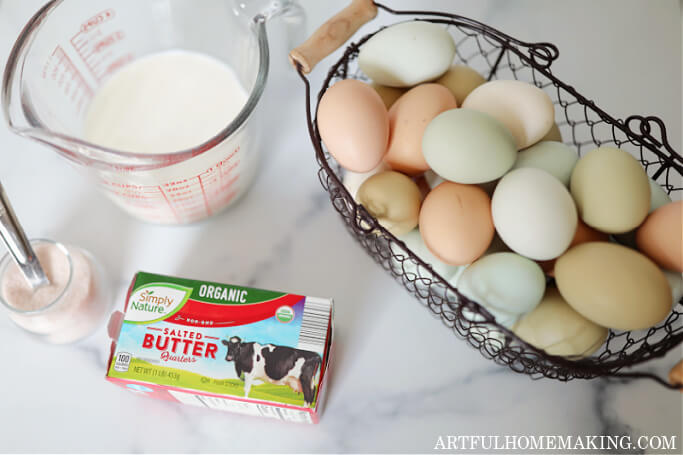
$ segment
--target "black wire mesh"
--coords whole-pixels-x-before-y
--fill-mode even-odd
[[[448,327],[486,357],[517,372],[530,375],[534,378],[546,377],[566,381],[576,378],[591,378],[602,376],[648,377],[668,387],[666,382],[653,374],[642,372],[619,372],[622,368],[632,366],[663,355],[683,341],[683,300],[677,303],[665,321],[647,330],[626,332],[610,330],[606,343],[594,356],[582,359],[572,359],[550,355],[524,342],[503,326],[499,325],[486,309],[463,296],[403,243],[387,231],[361,206],[357,204],[342,183],[343,170],[324,148],[310,110],[310,86],[299,70],[307,89],[307,118],[310,132],[320,167],[319,178],[350,233],[377,263],[386,270]],[[455,62],[470,66],[489,79],[517,79],[532,83],[547,92],[554,101],[557,122],[565,142],[574,145],[580,155],[602,145],[611,145],[636,154],[649,175],[676,199],[675,193],[683,191],[683,159],[668,145],[664,123],[656,117],[631,116],[625,121],[615,119],[552,74],[550,67],[560,52],[550,43],[524,43],[476,21],[460,16],[443,13],[416,11],[395,11],[377,3],[379,8],[396,15],[443,24],[453,36],[457,47]],[[338,80],[349,78],[369,81],[357,66],[358,49],[373,33],[348,46],[341,59],[332,66],[317,98],[318,104],[324,92]]]

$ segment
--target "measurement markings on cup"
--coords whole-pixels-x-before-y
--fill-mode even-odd
[[[75,104],[76,111],[79,112],[93,96],[94,92],[84,79],[81,73],[61,46],[57,45],[43,67],[42,77],[53,81],[64,93],[72,104]]]
[[[99,83],[111,73],[133,59],[133,55],[129,53],[121,55],[117,55],[120,50],[117,45],[125,39],[126,35],[122,29],[115,29],[114,23],[110,21],[116,17],[115,9],[107,9],[93,16],[81,24],[79,31],[71,38],[70,42],[88,69]],[[108,26],[110,30],[104,30]]]

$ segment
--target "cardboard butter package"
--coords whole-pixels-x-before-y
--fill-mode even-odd
[[[332,300],[238,286],[138,272],[133,279],[126,298],[125,311],[117,323],[109,325],[113,340],[106,379],[139,394],[208,408],[307,423],[317,423],[321,409],[325,379],[332,343],[333,319]]]

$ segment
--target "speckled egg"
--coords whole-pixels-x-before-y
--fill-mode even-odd
[[[425,130],[430,121],[443,112],[457,107],[455,99],[448,89],[441,85],[432,83],[426,83],[413,88],[407,92],[396,101],[389,111],[390,131],[390,137],[388,151],[384,159],[392,169],[411,175],[422,173],[430,168],[422,153],[422,141]]]

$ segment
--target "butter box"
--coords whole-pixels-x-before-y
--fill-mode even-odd
[[[106,379],[138,394],[209,408],[298,422],[317,423],[321,409],[322,397],[332,341],[332,300],[266,290],[138,272],[133,279],[126,298],[125,312],[119,329],[114,332]]]

